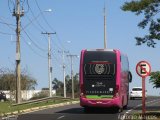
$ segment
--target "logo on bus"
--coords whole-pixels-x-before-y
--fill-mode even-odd
[[[103,74],[105,70],[104,64],[96,64],[95,67],[95,72],[98,74]]]

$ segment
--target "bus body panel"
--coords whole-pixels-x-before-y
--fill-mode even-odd
[[[87,53],[87,50],[83,50],[81,51],[80,68],[80,88],[81,92],[80,97],[80,105],[84,107],[117,107],[122,108],[122,107],[127,105],[128,103],[128,99],[126,91],[127,88],[125,87],[128,87],[128,84],[125,83],[128,83],[124,81],[126,81],[126,78],[123,78],[124,74],[122,69],[121,66],[122,66],[121,63],[121,54],[119,50],[113,50],[116,54],[116,62],[117,66],[116,73],[116,88],[115,88],[117,92],[112,98],[105,98],[101,99],[91,98],[86,98],[84,87],[84,76],[83,78],[84,74],[83,75],[84,55],[86,51]],[[127,85],[124,85],[125,84]]]

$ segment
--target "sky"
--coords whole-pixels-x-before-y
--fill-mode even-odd
[[[36,89],[40,89],[48,86],[48,60],[47,56],[48,48],[48,36],[40,33],[45,32],[57,33],[51,35],[52,60],[53,72],[53,78],[63,79],[62,66],[62,56],[61,51],[68,51],[70,52],[65,54],[66,74],[70,74],[70,68],[71,64],[70,60],[66,55],[71,54],[79,56],[82,49],[103,48],[104,31],[103,20],[103,14],[104,2],[106,6],[106,12],[107,16],[106,23],[107,33],[106,31],[107,39],[107,48],[112,49],[118,49],[124,53],[128,55],[130,66],[130,70],[133,76],[133,80],[130,85],[130,89],[135,86],[141,86],[142,80],[137,74],[135,69],[138,62],[142,60],[148,61],[151,65],[152,71],[158,71],[160,67],[160,56],[158,51],[160,51],[160,43],[157,43],[156,48],[150,48],[145,45],[140,46],[136,46],[136,40],[133,38],[136,36],[142,36],[148,31],[146,30],[138,29],[137,25],[140,20],[142,20],[143,16],[136,16],[134,13],[121,11],[120,7],[126,2],[131,0],[21,0],[21,10],[23,8],[25,12],[24,16],[21,19],[21,69],[26,69],[30,75],[37,79],[37,84]],[[9,68],[13,70],[15,69],[16,39],[15,31],[16,27],[16,18],[12,15],[15,4],[15,0],[0,0],[0,63],[0,68]],[[153,88],[153,85],[149,81],[149,76],[146,79],[146,87],[148,94],[153,95],[160,95],[159,89]],[[73,67],[74,73],[79,73],[79,57],[73,59]],[[49,12],[47,10],[53,10]]]

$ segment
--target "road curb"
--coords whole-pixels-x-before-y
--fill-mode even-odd
[[[54,108],[67,105],[76,104],[80,102],[78,101],[70,101],[72,102],[67,102],[56,104],[44,106],[36,107],[23,110],[16,111],[7,113],[2,113],[0,116],[1,119],[2,117],[2,120],[5,119],[15,116],[17,116],[23,114],[29,113],[42,110],[52,108]]]
[[[142,104],[138,104],[137,106],[133,107],[133,108],[126,111],[121,118],[121,120],[125,120],[126,116],[130,115],[131,114],[140,113],[143,111],[141,110],[137,110],[137,108],[142,107]],[[160,99],[156,99],[151,101],[146,102],[146,106],[149,105],[155,104],[156,103],[160,101]],[[147,112],[150,110],[145,111]]]

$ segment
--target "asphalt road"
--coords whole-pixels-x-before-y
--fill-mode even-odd
[[[52,108],[35,112],[18,116],[18,120],[120,120],[124,114],[132,114],[132,112],[134,112],[138,110],[141,110],[141,99],[136,99],[138,100],[130,100],[128,106],[127,110],[124,110],[124,111],[120,113],[116,113],[111,110],[111,109],[106,110],[101,110],[97,109],[93,111],[92,112],[87,114],[83,112],[83,108],[79,106],[79,104],[63,106],[64,107]],[[148,97],[146,101],[146,109],[149,110],[158,110],[160,107],[160,98],[156,97]],[[11,118],[10,120],[12,120]]]

